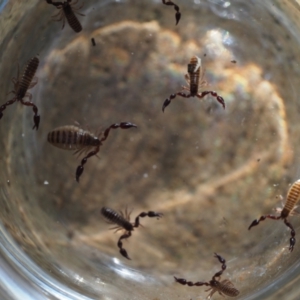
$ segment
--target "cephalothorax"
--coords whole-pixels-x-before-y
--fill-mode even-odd
[[[38,129],[40,120],[40,116],[38,114],[38,108],[34,103],[30,101],[32,99],[32,95],[29,93],[27,91],[36,85],[38,81],[37,77],[34,77],[39,64],[39,59],[37,55],[29,60],[27,64],[23,73],[22,77],[20,79],[19,72],[19,67],[18,70],[17,78],[11,78],[14,85],[14,90],[9,93],[15,94],[14,98],[8,101],[0,107],[0,120],[3,116],[3,112],[6,108],[8,106],[12,104],[17,101],[21,103],[26,106],[31,106],[33,110],[34,114],[33,121],[34,119],[34,124],[33,129]],[[25,97],[29,98],[29,101],[24,101]]]
[[[226,296],[235,297],[239,295],[239,291],[235,288],[231,281],[227,279],[220,281],[222,273],[223,273],[226,268],[226,262],[224,258],[219,255],[215,253],[215,256],[219,261],[222,265],[221,270],[214,275],[210,281],[206,282],[196,282],[194,283],[185,279],[181,278],[178,278],[174,276],[175,281],[183,285],[194,286],[208,286],[211,288],[205,291],[210,291],[210,292],[207,298],[211,298],[215,292],[219,292],[218,293],[223,296],[226,295]]]
[[[110,229],[116,229],[116,231],[118,231],[124,229],[125,233],[120,237],[117,244],[120,250],[121,255],[130,260],[126,250],[123,247],[123,245],[122,240],[130,237],[132,233],[131,232],[136,228],[140,226],[140,223],[139,218],[148,216],[149,217],[155,217],[159,218],[163,216],[163,214],[152,211],[144,212],[140,213],[135,219],[135,222],[133,223],[130,222],[130,214],[126,209],[124,213],[121,211],[122,212],[117,212],[110,208],[104,207],[101,209],[101,213],[105,218],[108,222],[117,226]]]
[[[275,220],[283,219],[286,226],[290,228],[291,230],[291,234],[289,250],[292,252],[295,244],[296,243],[295,234],[296,234],[294,229],[292,225],[288,222],[287,217],[292,214],[295,207],[300,198],[300,179],[293,183],[288,192],[286,197],[286,201],[284,207],[280,211],[280,215],[278,216],[270,215],[266,215],[262,216],[258,219],[255,219],[248,228],[249,231],[253,226],[259,225],[260,221],[264,221],[267,217],[268,218]]]
[[[201,65],[201,60],[198,56],[193,56],[190,61],[187,68],[188,72],[185,76],[186,81],[188,85],[188,87],[183,86],[181,91],[170,95],[170,97],[165,100],[162,107],[162,112],[167,107],[176,96],[180,96],[185,98],[196,97],[200,99],[204,97],[209,94],[217,99],[217,100],[223,107],[225,110],[225,102],[223,98],[213,91],[204,91],[199,94],[199,89],[207,82],[203,78],[203,71]],[[188,93],[184,93],[184,91],[188,91]]]
[[[76,174],[76,181],[79,182],[79,179],[82,174],[84,170],[84,166],[89,158],[96,155],[100,151],[100,147],[107,138],[111,129],[118,129],[116,128],[127,129],[133,127],[138,127],[134,124],[129,122],[123,122],[119,123],[115,123],[105,129],[102,139],[100,136],[102,134],[96,135],[77,126],[72,125],[68,125],[56,128],[48,133],[48,142],[54,146],[66,150],[73,150],[75,154],[87,153],[87,155],[81,160],[81,164],[77,167]]]

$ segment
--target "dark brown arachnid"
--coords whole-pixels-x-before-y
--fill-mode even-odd
[[[166,5],[173,6],[174,6],[174,8],[176,12],[175,17],[176,21],[176,25],[178,24],[181,17],[181,12],[180,14],[179,8],[176,4],[169,0],[162,0],[162,3]]]
[[[207,298],[211,298],[215,292],[217,292],[221,295],[223,296],[225,295],[231,297],[235,297],[239,295],[239,291],[236,289],[231,281],[227,279],[220,281],[222,273],[223,273],[226,268],[226,262],[224,258],[219,255],[215,253],[215,256],[219,261],[222,265],[222,269],[214,275],[210,281],[208,282],[196,282],[194,283],[185,279],[181,278],[177,278],[174,276],[176,282],[177,282],[183,285],[194,286],[201,286],[205,285],[210,287],[207,291],[211,291],[208,296]]]
[[[296,234],[294,229],[292,225],[286,220],[288,216],[293,214],[293,211],[297,202],[299,201],[300,197],[300,179],[293,183],[293,184],[290,188],[287,194],[286,201],[284,207],[283,207],[279,216],[270,215],[266,215],[262,216],[257,220],[257,219],[252,222],[248,229],[249,230],[254,226],[259,225],[260,221],[264,221],[267,217],[268,218],[275,220],[283,219],[286,226],[290,228],[291,230],[291,234],[289,250],[292,252],[295,244],[296,243],[295,234]]]
[[[79,7],[74,7],[75,4],[77,4],[78,0],[72,4],[71,5],[72,0],[68,0],[63,2],[54,2],[51,0],[47,0],[47,3],[54,5],[57,9],[61,9],[60,10],[58,14],[53,16],[52,18],[56,21],[63,21],[62,29],[64,28],[65,24],[65,19],[67,19],[67,21],[71,28],[77,33],[81,31],[82,29],[81,23],[80,23],[75,14],[75,11],[79,10],[84,6],[82,5]],[[78,12],[76,12],[79,15],[83,16],[85,15]],[[54,18],[58,17],[58,19]]]
[[[181,91],[174,94],[170,95],[170,97],[164,101],[162,108],[163,113],[165,109],[177,95],[186,98],[195,97],[195,96],[201,99],[202,98],[209,94],[217,99],[217,100],[223,107],[225,110],[225,103],[224,99],[215,92],[213,91],[204,91],[200,93],[198,93],[200,87],[204,85],[205,84],[205,80],[203,78],[203,73],[201,65],[201,60],[198,56],[193,56],[190,61],[188,65],[188,74],[185,75],[185,78],[189,87],[187,87],[183,86]],[[186,90],[190,92],[186,95],[183,91]]]
[[[84,170],[84,166],[89,158],[96,155],[99,151],[102,144],[107,138],[111,129],[118,129],[116,128],[127,129],[133,127],[137,127],[136,125],[129,122],[123,122],[119,123],[115,123],[105,129],[104,133],[102,138],[100,138],[100,134],[97,136],[90,132],[82,129],[76,126],[70,125],[59,127],[48,133],[48,142],[54,146],[62,149],[74,151],[75,150],[74,154],[78,154],[87,153],[87,155],[81,160],[81,164],[77,167],[76,174],[76,181],[79,182],[79,179],[82,174]]]
[[[112,229],[116,229],[116,232],[123,229],[125,230],[125,232],[119,239],[117,244],[120,250],[121,255],[130,260],[126,250],[123,247],[122,240],[130,237],[134,228],[135,228],[139,227],[140,223],[139,218],[148,216],[149,217],[155,217],[159,218],[163,216],[163,214],[152,211],[144,212],[140,213],[135,219],[135,222],[133,223],[130,222],[130,213],[132,212],[128,212],[126,208],[125,213],[121,212],[119,213],[110,208],[104,207],[101,210],[101,214],[104,216],[108,223],[114,224],[118,226],[111,228]]]
[[[26,66],[23,74],[21,78],[19,76],[19,65],[18,70],[17,78],[11,78],[14,85],[14,90],[10,92],[14,94],[15,96],[0,107],[0,120],[3,116],[3,112],[6,108],[8,106],[12,104],[17,101],[20,101],[23,105],[32,107],[34,114],[34,124],[33,129],[38,129],[40,121],[40,116],[36,113],[38,113],[38,108],[33,102],[29,101],[24,101],[24,97],[28,97],[31,101],[32,95],[26,91],[30,89],[36,85],[38,81],[37,77],[34,76],[39,64],[39,60],[37,55],[29,60]]]

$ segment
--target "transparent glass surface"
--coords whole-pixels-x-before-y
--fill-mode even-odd
[[[0,217],[1,221],[0,248],[0,296],[4,299],[126,299],[134,300],[203,299],[207,296],[206,287],[188,287],[175,283],[173,276],[194,281],[209,281],[220,268],[220,264],[213,256],[214,251],[223,256],[228,265],[221,279],[229,279],[240,292],[238,299],[297,299],[299,295],[300,220],[298,215],[288,217],[296,232],[296,244],[293,253],[288,251],[290,231],[282,221],[267,220],[248,231],[250,222],[264,214],[275,213],[274,209],[281,206],[281,196],[285,197],[290,185],[300,177],[299,160],[300,127],[299,122],[299,62],[300,14],[298,1],[266,1],[176,0],[182,14],[179,24],[175,27],[175,10],[158,0],[99,1],[79,1],[77,5],[84,4],[78,11],[86,16],[78,16],[84,30],[77,35],[67,24],[62,31],[62,22],[54,22],[51,18],[58,10],[45,1],[29,0],[25,1],[0,1],[1,54],[0,76],[1,104],[12,98],[12,78],[23,69],[29,59],[39,54],[40,64],[36,74],[39,83],[29,91],[42,116],[39,131],[33,130],[33,110],[18,103],[7,107],[0,122]],[[55,128],[79,122],[81,127],[97,135],[111,124],[126,121],[134,123],[139,127],[126,130],[113,129],[96,157],[89,158],[79,184],[75,180],[75,171],[82,157],[54,147],[47,142],[47,133]],[[99,212],[104,205],[117,210],[132,209],[131,220],[141,212],[151,210],[164,213],[163,219],[141,218],[142,227],[135,230],[124,246],[132,260],[126,260],[118,251],[117,242],[121,232],[114,233]],[[202,90],[214,90],[226,100],[226,110],[211,95],[201,99],[176,97],[163,113],[161,108],[165,99],[186,85],[184,77],[190,58],[195,55],[201,58],[207,84]],[[92,45],[91,38],[95,38],[96,46]],[[214,299],[224,298],[216,293]]]

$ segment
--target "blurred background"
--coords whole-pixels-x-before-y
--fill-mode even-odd
[[[1,286],[4,299],[128,299],[133,300],[206,299],[205,287],[186,287],[175,283],[173,276],[194,281],[209,281],[221,266],[212,253],[223,255],[228,265],[221,279],[229,279],[240,292],[239,299],[299,299],[299,286],[300,223],[298,215],[288,218],[296,231],[296,244],[293,253],[288,251],[290,231],[282,221],[267,220],[248,231],[248,227],[253,220],[265,214],[275,214],[290,186],[300,175],[298,142],[300,137],[299,116],[299,59],[298,54],[300,31],[298,1],[272,1],[174,0],[183,16],[175,27],[175,9],[158,0],[80,1],[74,5],[84,16],[78,16],[84,30],[76,34],[67,23],[62,31],[62,22],[55,22],[50,18],[59,11],[45,1],[29,0],[25,2],[0,1],[1,17],[0,73],[1,105],[13,97],[11,79],[17,76],[18,64],[22,72],[29,59],[39,54],[38,83],[30,92],[41,116],[40,129],[33,132],[33,110],[18,103],[7,107],[0,122],[0,218]],[[47,143],[47,134],[56,127],[78,123],[83,128],[99,136],[111,123],[134,122],[139,128],[111,130],[98,155],[89,159],[78,184],[75,180],[75,171],[82,158]],[[141,212],[151,210],[163,213],[164,218],[141,218],[142,227],[134,230],[132,237],[123,244],[132,260],[128,261],[118,253],[117,241],[122,232],[114,233],[99,213],[103,205],[119,211],[132,210],[132,221]],[[201,99],[176,97],[163,113],[161,104],[172,94],[180,91],[185,82],[188,62],[195,55],[201,58],[207,84],[201,91],[214,90],[225,99],[226,110],[211,95]],[[215,294],[213,299],[222,299],[221,295]],[[91,38],[95,38],[96,46],[92,45]]]

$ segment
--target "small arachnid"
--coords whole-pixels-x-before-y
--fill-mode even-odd
[[[223,107],[225,110],[225,103],[224,99],[215,92],[213,91],[204,91],[200,93],[198,93],[200,87],[202,87],[206,82],[203,78],[203,73],[201,65],[201,60],[198,56],[193,56],[190,61],[188,65],[188,74],[185,75],[185,78],[189,87],[187,87],[183,86],[181,91],[174,94],[170,95],[170,97],[165,100],[162,107],[162,109],[163,113],[165,109],[177,95],[186,98],[195,97],[195,96],[201,99],[202,98],[209,94],[217,99],[217,100]],[[190,92],[187,94],[182,91],[186,91],[186,90]]]
[[[183,285],[194,286],[201,286],[205,285],[210,287],[207,291],[211,291],[208,296],[207,298],[211,298],[215,292],[217,292],[221,295],[223,296],[225,295],[231,297],[235,297],[239,295],[239,291],[236,289],[231,281],[227,279],[220,281],[222,273],[223,273],[226,268],[226,262],[224,258],[219,255],[215,253],[215,256],[219,261],[222,265],[222,269],[214,275],[210,281],[208,282],[196,282],[194,283],[185,279],[181,278],[177,278],[174,276],[176,282],[177,282]]]
[[[48,133],[47,139],[49,143],[58,148],[68,150],[75,151],[74,154],[78,154],[87,153],[87,155],[81,160],[81,164],[77,167],[76,174],[76,181],[79,182],[79,179],[82,174],[84,170],[84,166],[89,158],[96,155],[100,151],[100,147],[107,138],[111,129],[115,129],[119,128],[124,129],[128,129],[132,127],[137,127],[136,125],[129,122],[123,122],[119,123],[115,123],[105,129],[102,139],[99,135],[95,135],[88,131],[86,131],[77,126],[71,125],[62,126],[55,129]]]
[[[37,77],[34,77],[39,64],[39,59],[37,55],[29,60],[26,66],[23,74],[20,79],[19,72],[19,66],[18,71],[17,78],[11,78],[14,85],[14,90],[10,92],[14,94],[15,96],[0,107],[0,120],[3,116],[3,112],[6,108],[8,106],[12,104],[17,101],[21,102],[23,105],[32,107],[34,114],[33,121],[34,119],[34,124],[33,129],[38,129],[40,121],[40,117],[38,114],[38,108],[34,103],[30,101],[32,99],[32,95],[29,93],[27,91],[36,85],[38,81]],[[29,101],[24,101],[25,97],[29,98]]]
[[[129,238],[131,235],[133,230],[141,225],[139,219],[141,217],[155,217],[159,218],[163,216],[163,214],[152,211],[144,212],[140,213],[135,219],[135,222],[133,223],[130,222],[130,212],[126,209],[124,213],[122,212],[119,213],[110,208],[104,207],[101,210],[101,214],[104,216],[108,223],[114,224],[118,226],[111,228],[112,229],[116,229],[116,232],[123,229],[125,230],[124,234],[120,237],[117,244],[120,250],[121,255],[130,260],[126,250],[123,247],[122,240],[125,239]]]
[[[162,0],[162,3],[166,5],[173,6],[174,6],[174,8],[176,12],[175,17],[176,21],[176,25],[178,24],[181,17],[181,12],[180,14],[179,8],[176,4],[169,0]]]
[[[291,234],[289,250],[292,252],[294,248],[295,242],[296,244],[295,234],[296,234],[294,229],[292,225],[288,222],[287,218],[289,215],[293,215],[296,203],[299,201],[300,197],[300,179],[293,183],[288,192],[286,197],[286,201],[284,207],[283,207],[279,216],[270,215],[266,215],[262,216],[258,219],[254,220],[248,228],[249,231],[253,226],[259,225],[260,221],[264,221],[267,217],[268,218],[275,220],[283,219],[286,226],[290,228],[291,230]]]
[[[60,10],[58,14],[53,16],[52,18],[56,21],[63,21],[62,29],[64,28],[65,24],[65,19],[67,19],[67,21],[71,28],[77,33],[81,31],[82,29],[81,23],[80,23],[75,14],[76,13],[81,16],[85,15],[78,12],[76,11],[80,9],[83,7],[83,3],[80,7],[74,7],[75,4],[77,4],[78,0],[72,4],[71,5],[72,0],[68,0],[63,2],[54,2],[51,0],[47,0],[47,3],[54,5],[57,9],[61,9]]]

